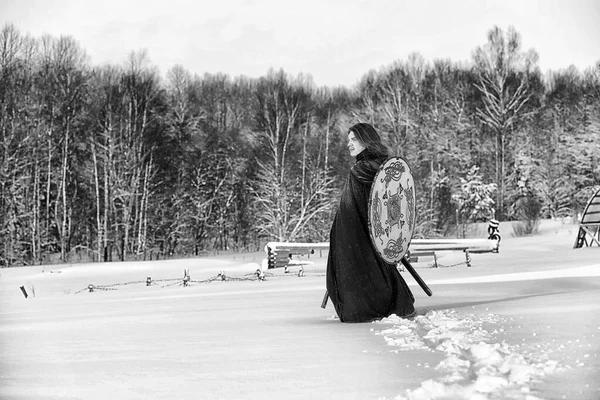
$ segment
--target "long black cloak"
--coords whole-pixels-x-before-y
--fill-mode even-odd
[[[341,196],[339,208],[334,219],[330,234],[330,246],[328,260],[326,282],[328,293],[341,322],[366,322],[387,317],[391,315],[406,316],[414,312],[414,296],[395,266],[387,263],[381,259],[371,244],[368,227],[368,200],[372,183],[378,168],[386,159],[377,156],[366,149],[357,156],[356,163],[351,170]]]

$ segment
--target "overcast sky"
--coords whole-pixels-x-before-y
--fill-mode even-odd
[[[572,64],[582,70],[600,61],[600,0],[495,0],[419,0],[337,0],[333,1],[323,0],[212,0],[208,1],[156,0],[130,1],[118,0],[0,0],[0,24],[13,23],[20,32],[39,37],[44,34],[73,36],[87,52],[93,65],[124,62],[131,50],[147,49],[151,61],[164,73],[178,63],[192,73],[200,74],[222,72],[232,76],[244,75],[254,77],[263,76],[270,67],[281,68],[294,75],[300,73],[311,74],[317,86],[354,85],[369,69],[377,69],[399,59],[406,59],[411,52],[419,52],[429,61],[439,58],[448,58],[454,61],[469,61],[476,46],[485,44],[487,32],[496,24],[505,30],[512,24],[522,35],[524,49],[534,48],[540,54],[539,64],[542,71],[563,69]]]

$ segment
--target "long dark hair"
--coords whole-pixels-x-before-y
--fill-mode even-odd
[[[371,153],[379,157],[387,157],[389,154],[389,150],[382,142],[380,136],[373,126],[367,123],[358,123],[349,128],[348,133],[354,132],[355,136],[360,140]]]

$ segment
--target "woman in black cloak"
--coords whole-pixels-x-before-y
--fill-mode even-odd
[[[326,283],[329,296],[341,322],[367,322],[387,317],[393,314],[403,317],[409,317],[415,315],[414,298],[408,286],[399,273],[395,265],[386,263],[377,253],[371,243],[368,224],[368,201],[373,180],[379,166],[389,158],[387,149],[383,144],[379,135],[371,125],[364,123],[357,123],[350,128],[348,134],[348,144],[351,156],[356,156],[356,162],[351,170],[342,193],[340,203],[331,228]]]

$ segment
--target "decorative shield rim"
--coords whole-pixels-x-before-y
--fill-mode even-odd
[[[406,242],[406,247],[403,254],[397,260],[393,259],[395,263],[399,263],[403,257],[407,254],[411,241],[412,241],[416,219],[416,189],[414,183],[414,179],[412,175],[412,170],[410,165],[402,156],[392,156],[380,165],[376,173],[369,192],[368,211],[368,216],[367,220],[370,240],[372,245],[378,254],[385,262],[389,263],[389,257],[385,256],[376,244],[373,234],[372,223],[372,206],[374,190],[376,181],[380,178],[380,175],[388,163],[393,160],[400,160],[405,163],[408,169],[406,173],[410,174],[410,178],[413,184],[413,199],[414,199],[412,207],[412,220],[410,226],[409,237]]]

